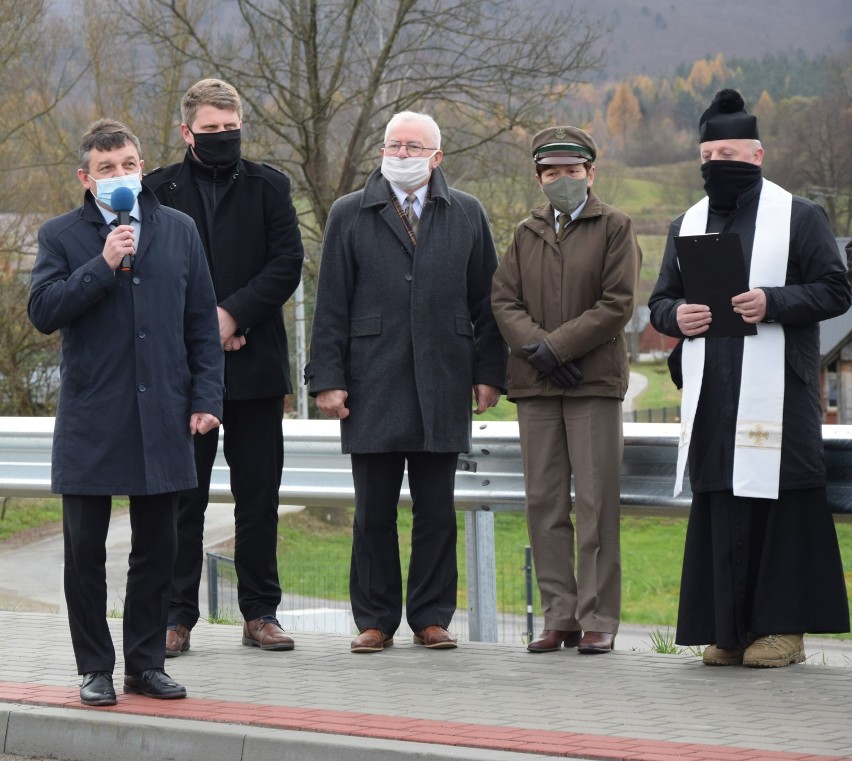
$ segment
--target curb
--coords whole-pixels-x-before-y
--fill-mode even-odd
[[[179,719],[155,719],[139,716],[31,706],[0,704],[0,737],[4,738],[2,752],[13,755],[50,757],[72,761],[225,761],[373,761],[544,761],[552,756],[440,745],[270,729]]]

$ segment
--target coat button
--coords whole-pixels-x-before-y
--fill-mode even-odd
[[[139,330],[137,333],[138,338],[143,339],[146,337],[146,332],[143,330]]]
[[[85,274],[82,279],[84,280],[82,281],[89,284],[92,280],[92,276],[89,274]]]
[[[134,276],[132,279],[132,283],[135,285],[139,285],[141,282],[141,278],[138,276]]]
[[[147,391],[147,387],[145,383],[141,383],[139,384],[138,385],[138,390],[143,393]]]
[[[177,183],[173,181],[171,183],[170,181],[169,188],[171,190],[175,190],[177,187]]]
[[[409,282],[413,280],[413,276],[409,273],[406,273],[404,277],[406,281],[410,281]]]

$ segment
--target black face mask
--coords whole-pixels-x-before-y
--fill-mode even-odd
[[[701,170],[705,191],[708,196],[711,207],[718,210],[731,211],[736,208],[738,198],[759,183],[762,176],[760,166],[745,162],[725,160],[710,160],[701,165]]]
[[[196,157],[204,164],[215,167],[224,167],[232,165],[240,158],[241,142],[241,129],[209,133],[192,133],[195,140],[193,150]]]

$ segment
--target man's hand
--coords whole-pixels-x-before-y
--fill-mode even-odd
[[[549,376],[559,365],[559,360],[544,341],[538,343],[523,345],[522,350],[528,353],[527,361],[534,366],[541,376]]]
[[[345,404],[345,402],[348,397],[348,392],[344,390],[327,390],[318,393],[316,399],[316,403],[319,410],[325,417],[344,419],[349,416],[349,411]]]
[[[239,327],[237,323],[229,312],[221,307],[217,307],[221,343],[225,351],[236,351],[243,347],[246,343],[245,335],[237,336],[235,334]]]
[[[678,306],[676,312],[677,326],[685,336],[690,337],[698,335],[707,331],[712,320],[712,316],[707,305],[683,303]]]
[[[219,426],[221,421],[210,413],[192,413],[190,420],[190,431],[192,435],[198,434],[201,435],[205,434]]]
[[[499,401],[501,394],[500,389],[486,384],[475,384],[473,387],[473,393],[476,403],[474,414],[482,414],[486,409],[496,406]]]
[[[734,296],[731,302],[735,312],[741,315],[743,319],[746,323],[759,323],[766,317],[766,296],[765,291],[761,288],[754,288],[744,293]]]
[[[120,265],[124,257],[129,254],[131,255],[135,253],[134,242],[135,241],[133,227],[130,225],[119,225],[107,235],[102,255],[111,270],[115,271]]]

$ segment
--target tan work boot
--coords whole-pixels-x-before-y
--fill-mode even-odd
[[[801,663],[806,659],[802,634],[792,634],[776,635],[761,636],[753,642],[746,650],[743,657],[743,665],[749,667],[784,667],[796,663]]]
[[[721,648],[716,645],[709,645],[704,649],[702,657],[704,665],[717,666],[726,666],[741,665],[746,648],[741,646],[732,648]]]

